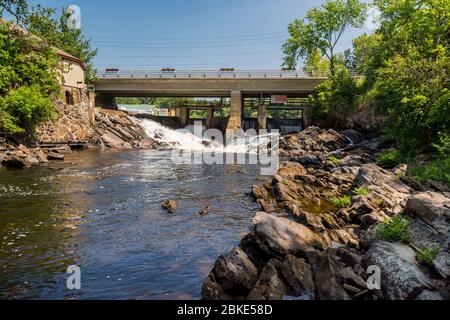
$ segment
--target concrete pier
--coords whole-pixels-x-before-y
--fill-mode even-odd
[[[187,108],[183,107],[177,107],[176,110],[176,118],[177,116],[179,120],[181,125],[183,126],[187,126],[188,125],[189,117],[189,111]]]
[[[258,128],[259,130],[263,130],[267,129],[267,105],[261,102],[258,108]]]
[[[242,128],[243,98],[242,92],[240,91],[232,91],[231,94],[231,103],[230,116],[227,127],[227,130],[237,130]]]

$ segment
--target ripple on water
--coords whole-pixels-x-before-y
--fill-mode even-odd
[[[3,171],[0,177],[0,211],[3,222],[0,226],[0,298],[89,299],[199,299],[203,279],[209,273],[217,256],[237,245],[248,229],[257,207],[246,194],[259,179],[257,167],[244,167],[246,174],[225,166],[204,166],[174,165],[170,159],[170,153],[138,152],[110,153],[86,152],[67,155],[68,165],[60,165],[57,170],[37,168],[19,172]],[[65,289],[66,267],[73,264],[80,265],[83,276],[83,291],[75,295]],[[170,215],[161,208],[162,200],[178,199],[179,209],[175,215]],[[212,207],[210,214],[200,218],[196,213],[207,205]]]

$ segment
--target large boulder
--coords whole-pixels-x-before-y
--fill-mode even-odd
[[[354,181],[354,187],[366,187],[370,186],[371,192],[371,200],[381,203],[381,209],[387,214],[391,216],[398,213],[402,212],[405,206],[407,198],[409,197],[414,190],[402,181],[393,173],[381,168],[375,164],[363,164]]]
[[[217,282],[225,291],[237,294],[248,293],[254,286],[258,279],[258,270],[246,254],[241,248],[237,247],[233,251],[219,257],[212,271],[212,274]]]
[[[313,252],[317,250],[324,250],[327,246],[323,239],[318,235],[305,226],[294,222],[284,218],[280,218],[263,212],[258,212],[255,217],[252,224],[253,233],[256,235],[260,242],[260,246],[267,251],[283,256],[290,254],[297,256],[302,256],[309,252]]]
[[[420,218],[414,221],[411,227],[412,240],[417,247],[439,247],[440,251],[433,263],[434,269],[444,278],[450,278],[450,272],[450,199],[443,194],[432,192],[423,192],[414,195],[409,198],[406,205],[406,209],[412,216]]]
[[[423,291],[432,289],[432,282],[422,271],[416,263],[415,258],[415,253],[408,245],[400,243],[391,243],[383,241],[375,241],[367,252],[364,258],[367,266],[376,265],[381,269],[381,273],[382,280],[381,285],[387,299],[392,300],[415,300]]]
[[[436,230],[445,235],[450,234],[450,224],[447,222],[450,218],[450,198],[444,196],[443,194],[434,192],[422,192],[409,197],[406,205],[406,209],[422,219],[429,224],[433,226]]]

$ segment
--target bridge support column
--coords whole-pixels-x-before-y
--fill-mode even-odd
[[[188,109],[185,107],[180,107],[176,108],[176,116],[179,120],[181,125],[183,126],[187,126],[189,118],[188,119],[189,114]]]
[[[106,109],[114,110],[118,110],[118,107],[115,100],[114,96],[107,95],[103,94],[96,94],[95,99],[95,106],[98,107]]]
[[[302,110],[302,130],[304,130],[310,126],[309,117],[308,111],[309,111],[308,107],[307,107]]]
[[[214,116],[214,112],[213,108],[208,108],[207,110],[207,114],[206,125],[207,129],[211,128],[212,126],[212,121]]]
[[[242,114],[243,100],[243,96],[241,91],[232,91],[231,94],[231,103],[230,116],[227,127],[227,130],[237,130],[242,128]]]
[[[259,130],[263,130],[267,129],[267,105],[263,103],[262,102],[259,106],[258,111],[258,128]]]

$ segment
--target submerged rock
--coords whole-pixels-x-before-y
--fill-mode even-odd
[[[174,214],[177,210],[177,201],[175,200],[168,200],[163,203],[162,207],[170,213]]]
[[[198,212],[197,214],[201,216],[205,216],[209,214],[211,210],[211,206],[209,205],[207,206]]]

